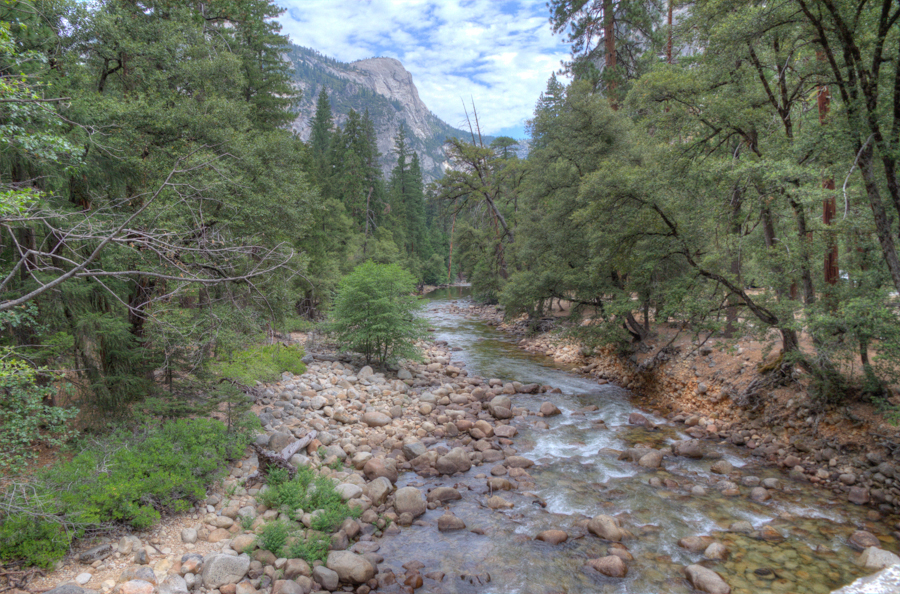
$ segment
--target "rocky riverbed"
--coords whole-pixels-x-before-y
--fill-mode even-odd
[[[331,537],[331,550],[325,563],[280,558],[257,548],[256,533],[282,513],[261,504],[260,485],[246,482],[259,465],[253,454],[236,464],[221,490],[191,512],[148,533],[108,539],[33,586],[39,589],[57,586],[55,594],[85,594],[85,590],[126,594],[304,594],[323,591],[388,592],[646,592],[825,593],[896,560],[895,518],[867,515],[867,510],[821,494],[808,483],[762,465],[701,423],[676,424],[633,409],[624,390],[540,365],[548,360],[516,359],[516,344],[501,341],[475,356],[476,346],[498,339],[482,326],[466,326],[458,314],[439,314],[432,308],[437,340],[425,348],[425,361],[383,373],[349,360],[311,360],[307,372],[265,387],[256,411],[266,429],[256,442],[274,452],[315,431],[317,437],[289,461],[332,478],[348,503],[362,510],[359,519],[347,519]],[[487,370],[501,364],[523,382],[470,375],[468,367]],[[315,510],[304,510],[298,521],[308,527]],[[706,432],[697,439],[690,431],[697,426]]]

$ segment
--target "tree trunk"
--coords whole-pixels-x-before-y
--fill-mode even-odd
[[[617,83],[615,79],[616,60],[615,27],[613,0],[603,0],[603,7],[604,29],[605,53],[605,72],[607,76],[608,84],[607,89],[608,99],[613,110],[617,110],[618,106],[616,101],[615,94]]]

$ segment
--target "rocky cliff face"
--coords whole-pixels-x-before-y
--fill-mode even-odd
[[[321,89],[325,87],[330,99],[336,125],[343,126],[350,108],[362,114],[367,108],[375,125],[383,171],[387,176],[396,163],[394,140],[402,123],[406,127],[412,148],[418,153],[426,182],[438,179],[449,165],[443,149],[444,140],[452,136],[466,138],[469,134],[447,124],[434,115],[421,100],[411,75],[398,60],[391,58],[371,58],[346,64],[327,57],[311,49],[294,46],[288,58],[293,65],[296,84],[303,92],[303,97],[297,109],[298,113],[292,127],[304,140],[308,140],[317,97]],[[486,137],[485,142],[492,140]]]

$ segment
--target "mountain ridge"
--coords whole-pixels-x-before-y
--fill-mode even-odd
[[[351,109],[361,113],[368,109],[375,127],[382,171],[387,176],[396,163],[394,140],[402,124],[406,126],[409,145],[419,156],[421,169],[426,182],[437,180],[450,165],[443,146],[448,137],[468,138],[471,134],[446,123],[431,111],[420,98],[412,76],[398,59],[386,57],[376,57],[344,63],[310,48],[294,45],[286,56],[292,67],[295,86],[302,91],[302,98],[295,108],[297,115],[290,128],[305,141],[309,139],[318,94],[324,86],[329,97],[336,126],[343,126]],[[494,138],[485,136],[483,142],[488,143]]]

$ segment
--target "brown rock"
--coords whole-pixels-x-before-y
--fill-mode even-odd
[[[561,410],[549,401],[546,401],[541,404],[540,408],[540,412],[543,416],[547,417],[554,416],[561,414]]]
[[[231,538],[232,534],[227,530],[222,528],[219,528],[212,531],[207,538],[208,542],[213,543],[217,543],[227,539]]]
[[[850,491],[848,495],[848,501],[855,504],[860,505],[864,505],[869,502],[870,497],[868,489],[861,487],[851,487]]]
[[[540,532],[535,538],[535,540],[539,540],[554,545],[560,544],[567,541],[568,535],[565,531],[552,529]]]
[[[155,587],[152,583],[142,580],[130,580],[116,586],[113,591],[113,594],[153,594]]]
[[[379,477],[386,477],[392,484],[397,482],[398,476],[398,471],[394,459],[389,460],[384,458],[372,458],[364,465],[363,472],[367,479],[371,481]]]
[[[712,536],[691,536],[680,539],[678,542],[678,546],[684,548],[693,553],[698,553],[703,551],[716,541]]]
[[[438,518],[438,530],[442,532],[449,531],[461,530],[466,528],[464,521],[454,515],[448,510],[443,515]]]
[[[849,545],[856,550],[861,551],[869,547],[880,547],[881,543],[875,535],[867,531],[857,530],[849,537],[848,542]]]
[[[523,468],[521,469],[529,468],[534,465],[533,461],[527,458],[520,456],[510,456],[506,458],[505,465],[510,468]]]
[[[615,555],[609,555],[604,557],[588,560],[587,565],[599,572],[609,577],[620,578],[626,577],[628,569],[624,561],[619,557]]]
[[[607,515],[598,515],[591,519],[588,524],[588,530],[595,535],[602,539],[617,542],[621,541],[625,537],[626,533],[621,527],[617,519]]]
[[[449,501],[461,500],[462,496],[457,489],[450,487],[437,487],[427,494],[427,500],[429,503],[434,502],[443,504]]]

